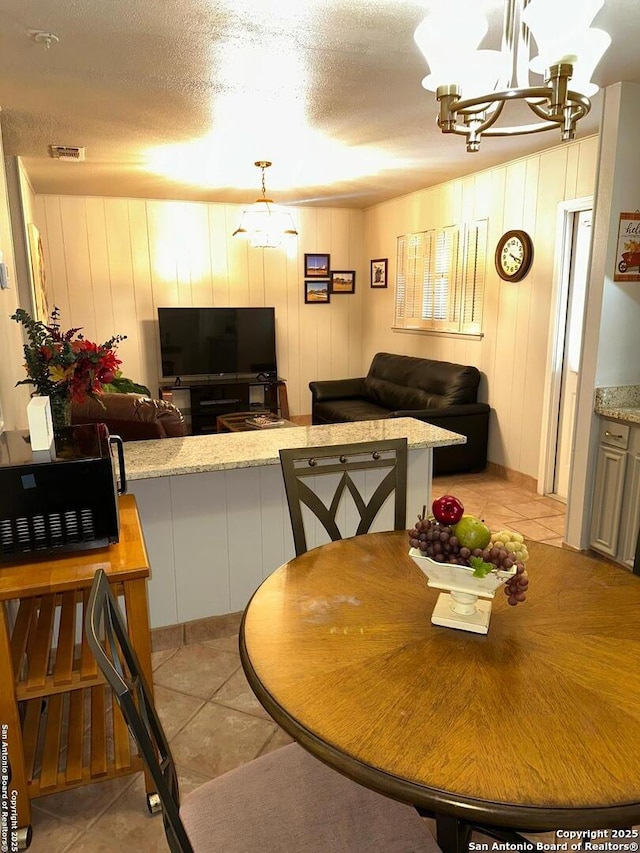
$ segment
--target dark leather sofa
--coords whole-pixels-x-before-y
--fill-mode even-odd
[[[139,394],[105,393],[100,396],[101,407],[99,402],[91,398],[80,404],[73,402],[72,407],[72,424],[83,424],[101,422],[106,424],[110,434],[117,434],[125,441],[177,437],[187,435],[187,429],[182,412],[174,405],[166,401],[154,399]]]
[[[413,417],[466,436],[468,442],[464,445],[434,448],[434,474],[441,474],[483,470],[486,466],[490,406],[476,400],[481,375],[476,367],[382,352],[375,355],[366,377],[311,382],[313,424],[340,423],[394,417]]]

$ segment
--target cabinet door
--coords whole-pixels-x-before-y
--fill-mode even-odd
[[[618,542],[627,457],[626,451],[602,444],[598,448],[591,528],[590,545],[594,549],[613,558],[617,557]]]
[[[640,427],[633,427],[632,431],[627,464],[627,470],[622,519],[622,525],[619,537],[618,560],[633,571],[638,533],[640,526]]]

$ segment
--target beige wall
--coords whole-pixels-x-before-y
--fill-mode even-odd
[[[552,322],[551,312],[557,209],[562,201],[593,195],[597,162],[597,137],[592,137],[384,203],[364,211],[364,259],[387,257],[389,261],[389,289],[368,291],[363,326],[363,357],[366,365],[376,351],[388,351],[476,365],[485,375],[480,396],[492,406],[489,460],[537,478],[538,474],[548,341]],[[393,331],[396,238],[401,234],[445,226],[486,216],[489,226],[486,291],[484,310],[484,337],[480,340]],[[501,233],[516,228],[524,228],[534,239],[534,262],[530,273],[520,284],[506,283],[496,275],[492,256]],[[484,144],[500,145],[499,140],[487,140]],[[458,140],[449,140],[449,144],[463,144]]]
[[[4,429],[25,429],[27,424],[26,409],[29,397],[28,386],[15,387],[15,383],[26,376],[23,368],[22,339],[20,328],[10,317],[19,305],[12,236],[2,144],[2,140],[0,135],[0,250],[8,268],[10,284],[9,289],[0,290],[0,404],[4,417]]]
[[[339,209],[293,209],[300,237],[286,249],[252,249],[243,238],[232,238],[242,207],[235,205],[40,195],[36,197],[36,222],[43,237],[51,302],[61,309],[64,326],[82,326],[88,339],[103,341],[115,333],[129,335],[119,348],[123,373],[157,392],[159,369],[157,306],[190,306],[275,306],[279,373],[287,380],[291,414],[310,413],[309,381],[320,376],[346,376],[361,369],[362,306],[365,295],[362,261],[362,211]],[[333,269],[356,269],[356,294],[335,296],[330,304],[310,305],[304,304],[303,273],[304,252],[329,252]]]

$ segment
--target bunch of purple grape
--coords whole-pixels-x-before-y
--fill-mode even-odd
[[[514,606],[521,602],[524,602],[526,598],[526,592],[529,584],[527,572],[524,565],[521,561],[515,562],[517,573],[507,580],[504,587],[505,594],[507,595],[509,605]]]
[[[419,516],[415,526],[408,531],[411,547],[418,549],[424,554],[437,562],[471,567],[471,557],[480,558],[487,567],[487,574],[491,571],[510,571],[515,565],[516,573],[507,580],[503,589],[511,606],[525,601],[529,581],[524,562],[517,558],[516,554],[499,543],[490,545],[484,549],[479,548],[471,549],[462,545],[450,525],[442,524],[431,518]]]
[[[433,519],[419,516],[415,526],[409,532],[409,536],[411,547],[419,549],[436,562],[445,562],[460,565],[469,565],[467,561],[472,553],[468,548],[461,547],[458,539],[453,533],[451,526],[439,523]]]

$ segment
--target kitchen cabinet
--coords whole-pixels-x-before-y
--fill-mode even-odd
[[[633,570],[637,536],[640,525],[640,426],[607,419],[601,419],[591,519],[590,547]]]

